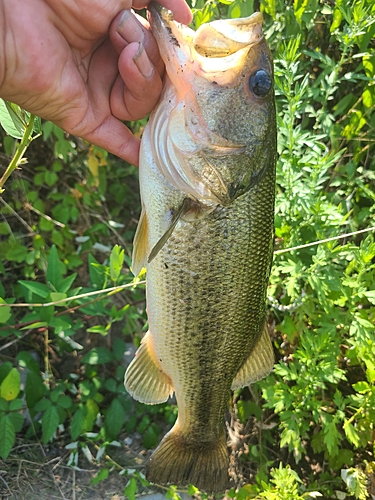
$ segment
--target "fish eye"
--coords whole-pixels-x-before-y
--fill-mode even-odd
[[[272,85],[272,81],[270,76],[264,69],[259,69],[254,72],[249,78],[249,86],[251,91],[257,96],[262,97],[266,95],[271,89]]]

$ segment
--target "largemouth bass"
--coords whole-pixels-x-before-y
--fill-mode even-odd
[[[170,11],[154,5],[150,9],[150,23],[166,68],[167,75],[161,100],[153,113],[143,134],[140,161],[140,180],[142,212],[134,243],[133,270],[135,274],[147,266],[147,304],[149,329],[126,373],[125,388],[136,400],[149,404],[164,403],[174,391],[178,406],[178,418],[173,428],[163,439],[148,463],[146,477],[155,483],[184,485],[191,483],[208,492],[224,491],[228,484],[228,456],[224,421],[231,390],[248,385],[270,373],[274,359],[266,322],[266,292],[272,259],[275,182],[276,133],[272,59],[262,32],[260,12],[243,19],[215,21],[200,27],[196,32],[175,22]]]

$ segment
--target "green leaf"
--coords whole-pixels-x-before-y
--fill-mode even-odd
[[[337,429],[335,422],[331,421],[332,422],[325,423],[323,427],[324,435],[324,442],[327,447],[328,452],[332,457],[338,454],[338,446],[340,435]]]
[[[15,399],[11,401],[10,400],[9,406],[9,410],[11,411],[15,411],[19,410],[23,407],[23,403],[22,399]]]
[[[20,385],[21,384],[20,375],[19,371],[15,368],[12,369],[3,381],[0,387],[0,396],[6,400],[10,401],[16,398],[20,391],[21,390]]]
[[[50,398],[53,403],[57,403],[57,402],[60,397],[64,392],[64,388],[62,385],[58,385],[51,391],[50,396]]]
[[[41,231],[49,232],[53,230],[54,226],[53,222],[49,220],[45,217],[41,216],[41,217],[39,221],[39,226]]]
[[[45,391],[45,387],[41,376],[39,372],[29,371],[27,374],[26,384],[25,388],[26,402],[29,409],[33,409],[35,405],[43,396]]]
[[[7,136],[3,137],[3,145],[5,152],[5,153],[7,156],[11,156],[14,154],[16,145],[16,142],[14,138],[10,136]]]
[[[17,139],[22,139],[25,130],[25,126],[17,115],[17,114],[10,104],[10,103],[0,98],[0,122],[2,126],[7,133],[13,137]]]
[[[34,118],[33,131],[35,135],[40,135],[42,132],[41,122],[41,118],[39,116],[35,116],[34,114]]]
[[[50,327],[51,325],[54,329],[57,335],[63,332],[71,330],[72,326],[72,322],[66,321],[60,317],[54,317],[50,323]],[[70,319],[69,317],[65,316],[63,316],[67,318],[65,319]]]
[[[90,483],[94,485],[99,483],[99,482],[104,480],[108,478],[109,474],[109,470],[106,468],[102,468],[97,474],[90,482]]]
[[[48,327],[48,323],[47,322],[43,322],[39,321],[40,322],[36,322],[21,328],[19,329],[22,330],[33,329],[45,327]]]
[[[53,171],[47,170],[45,173],[45,183],[50,187],[52,187],[58,181],[58,177],[56,173]]]
[[[14,412],[13,412],[9,414],[9,416],[11,420],[12,421],[16,432],[20,432],[22,430],[24,422],[24,418],[22,414]]]
[[[58,302],[62,300],[66,299],[67,295],[66,293],[56,292],[51,292],[50,295],[50,301],[53,302]]]
[[[117,390],[117,383],[115,379],[113,378],[108,378],[110,379],[106,379],[105,382],[104,387],[108,390],[112,392],[116,392]]]
[[[12,363],[8,361],[0,365],[0,383],[5,379],[8,374],[9,374],[13,367]]]
[[[54,287],[56,291],[60,292],[59,285],[62,280],[62,275],[60,265],[61,267],[61,262],[59,259],[57,249],[54,244],[51,248],[48,260],[47,270],[46,274],[47,282],[51,283],[53,287]]]
[[[157,444],[159,440],[158,436],[157,427],[155,424],[151,424],[153,425],[149,426],[143,436],[143,445],[144,445],[146,449],[150,449],[157,445]]]
[[[3,459],[7,458],[15,442],[15,429],[14,424],[11,419],[9,415],[3,415],[0,419],[0,455]]]
[[[6,323],[12,316],[11,307],[7,305],[3,306],[0,306],[0,324]],[[5,300],[1,298],[0,299],[0,304],[7,304]]]
[[[50,440],[57,429],[59,424],[59,413],[55,405],[50,405],[46,410],[43,416],[42,421],[42,435],[43,443],[46,444]]]
[[[66,395],[62,395],[58,398],[57,403],[58,405],[66,409],[71,407],[73,403],[73,402],[70,396]]]
[[[136,500],[136,494],[138,490],[137,482],[135,478],[133,476],[129,481],[124,490],[124,496],[129,500]]]
[[[40,400],[35,404],[34,409],[37,411],[44,411],[48,409],[52,404],[51,400],[45,398]]]
[[[238,412],[238,416],[241,422],[241,423],[245,423],[249,418],[251,415],[255,415],[258,418],[262,417],[261,416],[261,410],[254,402],[246,400],[239,400],[237,403]]]
[[[73,440],[76,440],[79,436],[85,429],[85,423],[84,408],[80,406],[75,412],[71,420],[70,431],[71,436]]]
[[[71,286],[76,278],[77,277],[77,273],[74,273],[62,279],[59,284],[59,292],[63,293],[67,293],[71,287]]]
[[[28,370],[32,370],[34,373],[39,374],[39,365],[30,352],[26,351],[20,351],[17,355],[17,359],[19,366],[23,368],[27,368]]]
[[[81,362],[86,363],[90,365],[103,364],[113,360],[113,354],[107,348],[103,347],[98,347],[94,348],[85,355],[83,357]]]
[[[107,432],[111,437],[115,438],[119,433],[121,429],[126,417],[126,413],[121,403],[117,397],[112,402],[108,411],[106,415],[105,426]]]
[[[95,422],[96,419],[99,412],[99,408],[97,403],[94,400],[90,399],[86,401],[85,407],[87,411],[85,417],[84,431],[91,431]]]
[[[15,262],[20,263],[24,262],[27,256],[27,250],[26,246],[17,243],[17,244],[11,246],[11,248],[7,251],[6,255],[6,259],[10,261],[14,261]]]
[[[108,323],[107,326],[101,325],[97,325],[87,328],[87,330],[85,331],[92,333],[98,333],[104,336],[108,334],[111,326],[111,323]]]
[[[98,289],[104,288],[106,283],[106,266],[99,264],[93,256],[89,253],[88,258],[90,281],[92,286]]]
[[[360,393],[365,393],[369,391],[369,384],[365,381],[360,381],[354,384],[353,385],[354,390],[355,390]]]
[[[42,128],[43,134],[43,140],[46,141],[53,131],[54,125],[52,122],[47,121],[45,122],[44,122],[41,128]]]
[[[368,290],[370,291],[365,291],[364,294],[370,303],[375,305],[375,290]]]
[[[358,447],[360,443],[360,438],[358,433],[352,424],[348,421],[344,424],[344,430],[349,442],[353,444],[356,447]]]
[[[124,260],[124,251],[119,245],[115,245],[112,250],[110,257],[110,274],[112,281],[116,282],[120,275],[122,267]]]
[[[24,287],[29,290],[36,295],[40,297],[45,298],[49,295],[51,291],[49,287],[43,284],[37,282],[33,282],[29,281],[19,280],[18,282]]]
[[[303,15],[306,9],[308,2],[308,0],[294,0],[294,13],[297,20],[299,24],[301,24],[302,18]]]
[[[52,242],[60,248],[62,248],[64,244],[64,239],[61,233],[57,230],[53,230],[51,236],[51,238]]]

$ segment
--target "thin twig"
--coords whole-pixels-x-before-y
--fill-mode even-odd
[[[12,493],[11,488],[10,490],[9,486],[3,477],[0,475],[0,478],[3,482],[7,488],[10,493]]]
[[[0,351],[7,349],[7,348],[21,340],[29,334],[34,329],[31,329],[26,332],[20,337],[18,337],[4,345],[0,347]]]
[[[17,147],[16,151],[11,161],[5,171],[3,175],[0,179],[0,194],[4,191],[3,187],[6,181],[15,169],[17,169],[21,163],[25,152],[32,141],[42,134],[38,134],[32,138],[32,132],[33,132],[35,116],[34,115],[30,115],[29,123],[27,125],[24,131],[23,136],[20,142]]]
[[[57,301],[45,303],[17,303],[13,304],[1,303],[0,307],[47,307],[61,304],[79,299],[96,295],[103,293],[106,293],[108,297],[120,292],[121,291],[126,288],[137,286],[141,284],[145,284],[146,282],[145,280],[141,280],[141,281],[129,283],[124,285],[112,287],[107,289],[94,291],[70,297],[65,298]]]
[[[25,208],[29,210],[33,211],[42,217],[51,222],[55,225],[65,228],[67,226],[66,225],[54,219],[40,211],[27,202],[25,202],[24,205]]]
[[[75,469],[73,469],[73,473],[72,490],[72,500],[76,500],[76,473]]]
[[[26,221],[24,221],[16,211],[0,196],[0,201],[12,214],[14,216],[25,226],[32,235],[36,235],[36,233]]]
[[[280,254],[292,251],[309,247],[321,244],[321,243],[325,243],[341,239],[359,234],[366,233],[366,232],[375,231],[375,227],[371,227],[365,229],[332,237],[325,239],[305,244],[289,248],[278,250],[275,251],[274,254]]]

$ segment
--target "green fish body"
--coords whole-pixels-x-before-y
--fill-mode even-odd
[[[142,214],[134,242],[133,271],[137,274],[143,266],[147,268],[147,304],[149,330],[126,373],[125,386],[132,396],[143,403],[154,404],[166,401],[174,391],[178,406],[178,420],[153,454],[148,465],[146,476],[150,481],[160,484],[194,485],[209,492],[221,492],[228,486],[228,457],[224,421],[231,390],[246,386],[268,374],[273,365],[273,352],[266,324],[266,293],[272,259],[275,182],[276,130],[272,59],[261,29],[261,14],[255,13],[250,18],[217,21],[201,26],[197,32],[176,23],[167,9],[151,6],[150,23],[166,66],[167,74],[163,94],[146,127],[142,140],[140,167]]]

